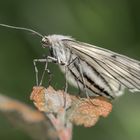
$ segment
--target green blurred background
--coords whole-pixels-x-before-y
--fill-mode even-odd
[[[140,60],[140,1],[136,0],[68,0],[26,0],[22,1],[18,0],[0,0],[0,23],[3,23],[35,29],[44,35],[53,34],[60,34],[72,36],[78,40],[82,41],[106,48],[129,56],[136,59]],[[32,62],[34,58],[41,58],[42,54],[46,53],[42,47],[41,49],[40,39],[34,35],[21,31],[0,27],[0,92],[4,93],[4,94],[28,103],[32,105],[32,103],[29,99],[30,93],[35,82],[35,77],[34,68]],[[108,118],[102,119],[92,128],[74,127],[74,133],[73,140],[89,140],[91,139],[98,140],[104,139],[105,140],[121,140],[119,139],[128,140],[136,140],[140,139],[140,93],[136,94],[136,93],[131,94],[127,92],[126,94],[114,102],[113,110]],[[18,140],[30,140],[30,137],[17,128],[13,128],[4,117],[0,116],[0,140],[7,140],[11,139]],[[63,83],[59,83],[60,73],[59,69],[54,70],[56,67],[54,63],[50,68],[54,74],[55,80],[54,86],[57,88],[63,87]]]

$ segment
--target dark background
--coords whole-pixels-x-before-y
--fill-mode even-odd
[[[18,0],[0,0],[0,23],[4,23],[12,25],[26,27],[34,29],[45,35],[52,34],[60,34],[72,36],[78,40],[82,41],[106,48],[129,56],[130,57],[140,60],[140,2],[137,0],[71,0],[26,0],[22,1]],[[4,93],[4,94],[20,100],[32,105],[32,103],[29,99],[30,93],[35,82],[35,77],[34,68],[32,62],[34,58],[41,58],[45,52],[40,43],[41,39],[26,32],[0,27],[0,92]],[[140,93],[130,93],[126,90],[126,94],[114,102],[112,114],[110,114],[108,118],[102,119],[92,128],[74,127],[74,133],[73,140],[83,140],[87,139],[102,140],[100,139],[109,140],[117,140],[121,139],[126,140],[136,140],[140,139]],[[10,125],[4,117],[0,116],[0,140],[7,140],[11,139],[18,140],[31,140],[28,136],[20,130]],[[54,85],[57,88],[62,88],[64,83],[60,83],[60,72],[53,63],[50,68],[53,72],[56,78]]]

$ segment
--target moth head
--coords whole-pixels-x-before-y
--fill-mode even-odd
[[[46,36],[45,35],[42,39],[41,44],[42,42],[42,47],[45,48],[47,48],[51,46],[51,43],[48,37]]]

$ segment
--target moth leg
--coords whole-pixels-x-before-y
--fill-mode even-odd
[[[38,86],[42,85],[43,79],[46,72],[46,70],[49,75],[49,83],[50,85],[51,77],[51,73],[49,69],[48,68],[48,63],[51,62],[57,62],[57,59],[53,58],[54,57],[47,56],[46,58],[40,59],[34,59],[33,62],[35,70],[36,78],[36,85]],[[37,62],[44,63],[45,63],[45,67],[43,73],[41,77],[40,84],[39,82],[38,73],[38,69],[36,64]]]
[[[37,61],[38,63],[38,59],[34,59],[33,61],[35,73],[36,84],[38,87],[38,69],[36,63]]]
[[[78,57],[75,57],[68,65],[68,69],[70,69],[68,70],[73,69],[69,67],[77,61],[80,66],[79,67],[79,71],[80,75],[82,78],[82,80],[85,92],[86,92],[86,96],[87,94],[86,87],[84,80],[83,72],[82,71],[80,61]],[[78,94],[81,95],[81,90],[78,80],[79,82],[80,77],[75,77],[75,79],[77,83],[77,85],[79,92]],[[87,96],[87,97],[88,97],[89,96]]]
[[[79,79],[75,77],[75,80],[77,84],[78,91],[78,95],[81,96],[82,94],[82,92],[78,81]]]
[[[65,66],[65,86],[64,90],[67,94],[68,87],[68,83],[66,79],[67,79],[67,76],[68,68],[69,67]]]
[[[47,72],[49,76],[49,82],[50,80],[50,75],[51,73],[49,69],[48,68],[48,63],[47,59],[46,59],[44,71],[43,71],[39,85],[39,86],[42,85],[43,81],[46,71],[47,71]]]
[[[64,100],[64,109],[66,106],[66,95],[68,88],[67,76],[68,68],[65,64],[65,85],[63,94]]]
[[[80,74],[82,78],[83,83],[83,87],[87,98],[90,98],[87,91],[87,87],[86,86],[84,77],[83,72],[80,61],[80,59],[78,59],[79,64],[78,62],[79,66],[79,68]]]
[[[67,66],[68,70],[72,69],[69,67],[79,58],[75,57]],[[78,94],[81,95],[81,90],[80,86],[78,82],[78,78],[76,77],[74,77],[77,84],[78,90],[79,90]]]

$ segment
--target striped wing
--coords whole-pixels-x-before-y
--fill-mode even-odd
[[[64,40],[64,45],[70,49],[78,58],[84,61],[90,66],[97,71],[102,79],[107,83],[106,86],[109,86],[111,90],[112,88],[112,94],[111,91],[110,90],[110,94],[113,96],[117,96],[120,94],[119,90],[122,90],[122,87],[126,87],[127,88],[132,92],[136,91],[140,91],[140,61],[135,60],[123,55],[118,54],[108,50],[85,43],[74,41],[68,40]],[[98,85],[101,87],[102,87],[102,85]],[[95,79],[94,79],[95,81],[97,80]]]

